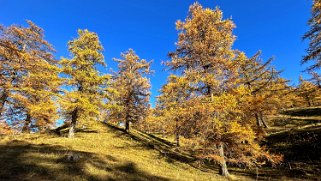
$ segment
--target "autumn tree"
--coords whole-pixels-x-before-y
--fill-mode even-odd
[[[117,118],[125,122],[125,130],[129,131],[130,127],[130,123],[134,123],[138,121],[142,121],[146,117],[149,106],[150,90],[150,82],[147,76],[151,73],[150,66],[151,62],[148,62],[144,59],[140,59],[132,49],[130,49],[126,52],[121,54],[122,59],[114,59],[118,64],[118,71],[114,75],[114,81],[113,86],[118,89],[119,94],[116,101],[120,108],[118,114]]]
[[[1,73],[1,79],[0,83],[1,95],[0,113],[2,116],[6,108],[7,119],[14,120],[11,118],[16,118],[19,122],[23,119],[22,123],[23,125],[22,132],[28,132],[31,126],[40,129],[47,128],[55,122],[57,117],[57,108],[54,100],[57,95],[58,88],[60,84],[60,81],[58,77],[59,68],[57,66],[57,62],[53,56],[53,48],[44,38],[44,33],[42,29],[29,20],[27,22],[29,26],[27,27],[18,26],[14,25],[6,28],[2,26],[0,34],[0,57],[1,63],[0,67]]]
[[[66,90],[63,97],[60,101],[63,114],[66,119],[71,121],[69,132],[69,138],[73,138],[77,122],[86,122],[97,119],[97,117],[100,113],[99,108],[104,106],[103,98],[105,97],[104,91],[109,75],[102,75],[97,69],[96,65],[105,65],[104,58],[102,52],[103,48],[96,33],[85,30],[78,30],[78,38],[68,42],[69,51],[72,55],[71,59],[63,58],[60,62],[65,78],[65,84]]]
[[[311,61],[315,62],[314,63],[306,69],[309,71],[314,70],[320,68],[321,66],[321,46],[320,48],[321,40],[321,0],[313,0],[312,12],[312,16],[308,23],[310,25],[310,29],[302,38],[307,39],[311,42],[309,42],[309,46],[307,50],[307,55],[305,55],[302,61],[302,63],[306,63]]]
[[[303,79],[301,75],[299,79],[299,84],[297,89],[296,92],[298,96],[299,98],[301,98],[296,101],[301,102],[302,106],[306,106],[310,107],[313,106],[320,105],[321,101],[320,92],[321,94],[321,92],[318,86],[311,82]]]
[[[312,77],[310,81],[316,85],[317,87],[317,88],[321,89],[321,76],[315,71],[311,71],[309,72]]]
[[[167,120],[173,120],[173,122],[167,122],[167,130],[175,134],[176,145],[179,146],[179,138],[182,133],[183,129],[183,125],[186,124],[186,113],[189,111],[185,103],[188,99],[191,92],[189,86],[189,82],[185,77],[181,76],[170,75],[166,84],[162,87],[160,91],[160,95],[157,100],[157,106],[158,110],[162,112],[162,116]]]
[[[159,134],[163,137],[171,133],[171,128],[165,116],[163,116],[163,113],[161,109],[160,110],[156,104],[156,106],[155,108],[151,107],[148,109],[146,117],[143,122],[138,122],[135,126],[138,130],[153,134]]]
[[[251,119],[251,117],[255,117],[257,127],[260,129],[268,127],[265,116],[274,113],[278,110],[284,106],[282,102],[289,89],[287,85],[288,81],[280,77],[280,72],[275,70],[271,65],[272,58],[264,62],[260,56],[262,52],[258,51],[252,58],[247,58],[244,53],[240,52],[237,59],[240,67],[239,72],[241,79],[241,83],[247,88],[250,93],[247,99],[246,104],[248,105],[243,105],[244,113],[247,114],[247,119]]]
[[[201,5],[196,3],[190,7],[188,18],[185,19],[185,22],[179,21],[176,24],[177,28],[180,32],[176,51],[169,54],[171,61],[166,64],[174,70],[182,70],[184,73],[196,87],[195,90],[200,96],[199,102],[208,102],[208,99],[215,95],[219,95],[224,92],[224,89],[228,89],[228,82],[224,82],[225,76],[233,75],[228,70],[233,67],[231,60],[233,59],[234,53],[231,48],[234,41],[234,36],[232,32],[234,25],[231,20],[222,20],[222,13],[218,8],[214,10],[208,9],[203,9]],[[223,175],[228,175],[224,153],[224,143],[219,141],[214,146],[219,149],[221,171]],[[212,113],[202,112],[202,117],[208,117]],[[204,134],[204,139],[206,139],[206,135]],[[215,132],[214,128],[211,132]],[[205,122],[206,118],[202,121]]]
[[[306,81],[301,81],[299,88],[301,97],[302,97],[302,95],[307,102],[310,107],[311,103],[310,97],[311,97],[315,96],[306,94],[309,92],[313,93],[318,92],[320,92],[321,88],[320,80],[320,74],[318,73],[318,69],[320,69],[321,65],[321,50],[320,46],[321,42],[321,1],[319,0],[313,0],[313,4],[311,10],[312,16],[308,22],[310,29],[303,37],[303,39],[305,39],[309,40],[309,46],[307,50],[307,54],[302,58],[304,59],[300,62],[303,63],[314,62],[306,69],[312,76],[312,81],[314,81],[317,86],[314,88],[312,88],[312,84]]]
[[[203,8],[200,4],[196,3],[190,6],[188,17],[183,21],[177,21],[176,26],[179,31],[177,47],[174,52],[169,53],[171,60],[165,64],[172,70],[181,72],[181,76],[186,77],[189,90],[192,91],[192,96],[186,102],[189,106],[189,120],[196,120],[194,136],[189,135],[189,139],[196,142],[193,149],[203,158],[211,159],[218,162],[220,166],[220,173],[225,176],[229,175],[226,162],[245,164],[251,166],[259,164],[258,158],[268,158],[268,154],[260,147],[255,138],[255,133],[252,128],[250,123],[241,118],[243,114],[240,103],[245,101],[242,99],[251,93],[242,84],[239,71],[238,52],[232,49],[235,38],[232,32],[235,26],[231,19],[223,19],[223,13],[219,8],[213,9]]]

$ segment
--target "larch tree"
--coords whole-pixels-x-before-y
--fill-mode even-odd
[[[203,8],[198,2],[190,6],[188,17],[183,21],[177,21],[176,26],[179,31],[177,47],[174,52],[169,53],[171,61],[165,63],[172,70],[179,71],[188,81],[189,88],[193,95],[186,103],[190,109],[189,114],[190,120],[197,119],[197,123],[193,129],[195,131],[194,136],[189,135],[189,139],[195,141],[194,150],[198,153],[200,157],[213,160],[218,162],[220,166],[220,173],[225,176],[229,175],[227,167],[227,162],[244,164],[250,166],[259,165],[259,158],[270,158],[266,151],[263,150],[256,141],[254,132],[251,125],[241,117],[243,114],[240,102],[244,102],[243,97],[251,93],[241,84],[242,79],[240,78],[239,69],[238,55],[236,51],[232,49],[235,38],[233,34],[233,30],[235,26],[231,19],[223,19],[223,12],[218,8],[214,10],[207,8]]]
[[[321,0],[313,0],[312,12],[312,16],[308,22],[310,26],[310,30],[303,36],[304,39],[308,39],[309,41],[309,46],[307,50],[307,54],[303,57],[302,63],[306,63],[311,61],[315,62],[314,63],[306,69],[309,71],[321,68]]]
[[[232,62],[234,52],[231,48],[235,38],[232,32],[234,25],[231,20],[223,20],[222,13],[217,7],[215,10],[208,9],[204,9],[200,4],[196,3],[190,7],[188,16],[183,23],[181,20],[176,23],[177,28],[180,32],[178,38],[177,47],[176,51],[170,53],[171,61],[166,63],[172,70],[181,70],[190,81],[195,85],[195,89],[200,98],[198,102],[208,103],[209,99],[215,95],[221,95],[229,85],[227,76],[234,75],[228,70],[233,67]],[[226,160],[224,154],[224,143],[219,140],[215,143],[215,147],[219,149],[220,163],[222,174],[226,176],[229,174],[226,165]],[[203,120],[204,123],[211,119],[210,114],[206,109],[202,114],[201,118],[208,118]],[[206,127],[211,127],[211,125],[201,124],[205,126],[201,132],[205,133]],[[202,134],[205,140],[206,138],[210,134]],[[214,126],[212,126],[212,132],[215,132]]]
[[[188,109],[185,104],[186,100],[188,100],[190,92],[189,83],[185,77],[181,76],[170,75],[166,84],[162,87],[160,91],[160,95],[157,100],[157,106],[158,110],[162,112],[162,116],[167,120],[173,120],[173,122],[167,122],[168,131],[171,130],[170,132],[174,133],[175,137],[176,145],[180,146],[179,138],[182,133],[183,129],[183,125],[186,124],[186,114],[188,113]]]
[[[321,99],[320,94],[321,92],[319,87],[313,83],[309,81],[303,79],[301,75],[299,79],[299,84],[297,89],[296,92],[299,98],[301,98],[297,101],[300,101],[302,104],[302,106],[308,106],[306,107],[316,106],[321,104]]]
[[[140,59],[132,49],[130,49],[121,55],[122,59],[114,59],[118,64],[118,71],[114,73],[113,87],[117,89],[119,94],[117,97],[115,102],[119,105],[120,109],[119,109],[117,118],[125,122],[125,131],[128,132],[130,128],[130,124],[133,123],[144,120],[147,115],[149,107],[150,89],[151,85],[149,79],[146,77],[151,73],[150,66],[151,62],[149,62],[144,59]]]
[[[321,77],[316,71],[313,71],[309,72],[311,76],[312,76],[311,81],[312,82],[320,89],[321,89]]]
[[[172,129],[171,125],[168,124],[167,117],[165,117],[162,110],[158,108],[158,106],[157,104],[155,108],[150,107],[148,111],[147,115],[143,122],[137,122],[139,123],[135,125],[135,128],[141,131],[152,134],[160,134],[163,138],[168,135],[172,133]]]
[[[252,58],[247,58],[245,54],[239,51],[238,61],[240,66],[239,72],[241,79],[241,83],[247,88],[250,93],[249,97],[247,97],[246,105],[243,106],[245,112],[244,113],[248,115],[248,119],[255,118],[257,127],[260,129],[269,127],[268,126],[265,120],[265,115],[272,114],[273,110],[277,110],[283,106],[282,101],[282,96],[284,96],[288,90],[287,80],[280,78],[280,72],[275,70],[271,65],[272,58],[265,62],[260,58],[261,52],[259,51]]]
[[[61,99],[60,98],[61,109],[64,117],[71,122],[69,132],[69,138],[73,138],[77,122],[86,122],[96,120],[98,115],[100,114],[100,107],[104,106],[103,98],[105,97],[105,87],[109,77],[109,75],[103,75],[96,69],[97,65],[101,65],[105,66],[104,58],[102,52],[103,48],[96,33],[85,30],[78,30],[78,38],[68,42],[69,51],[72,53],[72,59],[63,58],[60,62],[64,76],[66,90]]]
[[[321,65],[321,0],[313,0],[313,3],[311,11],[312,16],[308,22],[310,29],[303,37],[303,39],[308,40],[309,40],[309,45],[307,51],[307,53],[303,58],[301,62],[302,64],[306,63],[311,62],[311,65],[305,69],[312,75],[312,80],[317,84],[316,88],[314,92],[321,92],[321,83],[320,85],[321,79],[320,71]],[[301,84],[300,86],[301,94],[299,95],[304,96],[304,99],[308,101],[308,105],[311,105],[311,102],[308,100],[310,96],[305,94],[307,90],[303,91],[303,87],[307,88],[308,84],[307,82],[304,82],[305,85]],[[310,85],[310,89],[311,87],[313,85]]]
[[[57,66],[57,61],[54,59],[53,54],[54,49],[52,47],[44,38],[44,33],[42,29],[30,21],[27,21],[29,27],[11,26],[7,28],[3,27],[0,35],[1,83],[1,114],[3,114],[5,107],[10,108],[7,112],[8,119],[17,118],[18,120],[23,119],[22,124],[23,124],[22,131],[27,133],[30,129],[30,127],[34,127],[40,130],[47,128],[55,122],[57,117],[57,107],[54,101],[55,97],[57,97],[58,88],[60,84],[60,80],[58,76],[59,69]]]

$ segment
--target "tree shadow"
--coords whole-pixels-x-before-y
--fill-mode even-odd
[[[161,181],[166,181],[168,179],[152,175],[144,171],[138,169],[134,163],[130,162],[122,162],[115,158],[109,155],[98,155],[93,153],[73,150],[60,146],[53,146],[45,144],[32,144],[22,141],[13,140],[4,145],[0,145],[0,180],[81,180],[127,180],[131,181],[138,180],[146,181],[150,180]]]
[[[321,107],[313,107],[309,108],[305,108],[291,109],[290,109],[282,112],[282,114],[294,116],[305,116],[303,117],[312,116],[321,116]]]
[[[208,172],[209,171],[218,170],[218,165],[212,162],[204,162],[201,164],[197,163],[199,160],[191,154],[183,153],[176,149],[175,145],[162,140],[161,138],[157,138],[153,135],[146,134],[142,132],[138,131],[131,132],[127,133],[122,129],[118,127],[108,124],[104,124],[112,129],[116,131],[116,137],[126,137],[138,141],[144,147],[148,149],[153,149],[159,151],[159,158],[165,158],[168,162],[172,163],[176,161],[182,162],[188,164],[193,167],[202,171]],[[315,167],[313,172],[306,173],[300,169],[294,169],[296,168],[289,169],[285,167],[288,167],[284,164],[280,166],[275,168],[267,167],[262,167],[257,170],[254,168],[250,169],[246,169],[230,165],[229,169],[232,174],[243,177],[262,180],[279,180],[304,179],[314,179],[318,178],[317,172],[320,171],[321,173],[321,168]],[[320,160],[321,152],[320,145],[321,137],[317,138],[308,132],[307,134],[311,136],[302,135],[298,137],[302,138],[306,138],[310,137],[310,141],[306,142],[306,140],[300,140],[303,141],[295,145],[301,145],[301,148],[299,150],[294,146],[290,148],[284,148],[284,150],[280,150],[279,147],[274,149],[273,145],[267,145],[270,150],[276,150],[277,153],[282,153],[285,157],[285,161],[288,162],[288,159],[292,161],[296,159],[300,158],[299,161],[303,162],[307,162],[304,151],[308,147],[313,152],[313,159]],[[266,142],[276,144],[283,141],[291,141],[287,137],[283,137],[284,135],[280,137],[275,137],[271,137],[267,139],[276,139],[274,140],[269,140]],[[302,143],[305,142],[311,146],[309,147],[305,144]],[[296,156],[290,155],[290,154],[295,152]],[[292,141],[296,139],[298,138],[293,136]],[[310,147],[314,147],[313,149]]]
[[[321,123],[321,120],[313,119],[302,119],[284,118],[276,118],[278,119],[273,119],[273,123],[270,125],[273,125],[275,127],[280,127],[284,129],[299,128],[299,127],[308,126],[315,126],[320,123]]]
[[[320,146],[321,138],[321,127],[312,127],[314,128],[300,129],[295,129],[284,132],[273,134],[267,137],[265,144],[269,149],[275,153],[282,154],[284,157],[284,161],[282,165],[278,169],[274,171],[292,178],[310,179],[314,179],[318,180],[321,172],[321,144]]]
[[[155,136],[150,136],[150,134],[147,134],[140,131],[135,130],[135,132],[126,132],[122,129],[116,126],[108,124],[103,124],[106,126],[114,130],[117,130],[116,137],[126,137],[130,139],[134,140],[140,143],[140,146],[144,147],[148,149],[153,149],[158,151],[159,153],[159,157],[165,157],[168,162],[172,163],[176,161],[187,163],[193,163],[197,160],[194,156],[184,153],[180,151],[171,143],[166,140],[164,140]],[[191,165],[194,166],[193,164]]]

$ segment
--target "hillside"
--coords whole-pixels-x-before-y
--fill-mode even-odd
[[[70,139],[62,137],[40,135],[36,134],[11,137],[3,137],[0,141],[0,180],[103,180],[157,180],[161,181],[170,180],[226,180],[222,177],[218,176],[218,170],[213,170],[206,172],[194,167],[188,163],[191,158],[174,152],[170,150],[170,144],[165,142],[161,142],[154,138],[136,131],[132,135],[128,135],[117,129],[110,126],[93,130],[84,130],[76,134],[76,139]],[[71,158],[72,156],[76,159]]]
[[[0,137],[0,180],[125,180],[157,180],[161,181],[170,180],[228,180],[218,175],[218,169],[212,165],[202,165],[192,156],[176,148],[170,140],[165,140],[156,136],[133,130],[128,134],[116,127],[104,124],[99,124],[77,131],[75,139],[69,139],[62,135],[29,134]],[[233,180],[253,180],[257,177],[261,180],[316,180],[321,170],[320,156],[321,148],[319,144],[321,140],[321,123],[319,107],[313,108],[292,109],[285,111],[280,115],[275,116],[269,121],[270,127],[267,139],[264,144],[273,151],[284,155],[284,163],[276,168],[245,169],[229,167]]]
[[[312,107],[308,108],[295,108],[284,111],[279,115],[273,116],[270,122],[269,134],[266,139],[266,144],[271,151],[284,155],[284,161],[280,168],[284,175],[289,175],[294,178],[297,177],[303,179],[320,180],[319,175],[321,172],[321,144],[320,146],[321,138],[321,107]]]

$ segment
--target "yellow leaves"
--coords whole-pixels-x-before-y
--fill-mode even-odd
[[[232,33],[233,26],[233,22],[229,20],[225,21],[222,20],[222,13],[219,9],[213,10],[206,8],[205,10],[200,4],[196,3],[190,6],[189,15],[184,22],[178,20],[176,23],[177,28],[180,32],[177,44],[178,48],[176,52],[169,53],[172,61],[166,63],[174,69],[185,68],[185,70],[192,69],[207,69],[218,74],[219,71],[223,69],[228,69],[230,62],[233,58],[234,54],[231,48],[234,41],[234,37]],[[188,52],[187,56],[184,52]]]
[[[77,121],[87,121],[96,120],[101,110],[99,109],[110,108],[116,108],[111,106],[109,108],[103,101],[115,90],[108,89],[106,88],[111,75],[102,75],[97,71],[95,66],[98,64],[105,65],[102,52],[103,48],[96,33],[85,30],[78,30],[79,37],[73,40],[68,42],[69,49],[73,56],[71,59],[62,58],[60,62],[62,66],[62,70],[65,75],[64,82],[68,89],[59,100],[63,115],[67,120],[73,111],[77,110]]]
[[[224,114],[229,113],[231,111],[235,110],[236,107],[237,109],[237,103],[236,96],[233,95],[228,93],[224,93],[218,96],[211,96],[210,100],[210,104],[213,109],[214,110]]]
[[[53,57],[53,48],[44,38],[43,30],[39,27],[30,21],[27,21],[28,27],[17,26],[15,25],[3,28],[0,36],[1,42],[0,55],[6,57],[2,63],[6,66],[0,67],[5,76],[1,81],[4,81],[5,87],[9,93],[7,99],[11,101],[6,101],[8,107],[14,107],[14,114],[24,115],[28,114],[28,115],[32,114],[32,121],[36,124],[41,120],[47,119],[46,123],[49,124],[55,121],[56,113],[53,112],[57,109],[56,104],[51,100],[55,98],[60,81],[58,77],[59,68],[57,66],[56,61]],[[19,121],[25,118],[20,116]]]
[[[300,78],[300,83],[294,94],[293,93],[291,98],[292,98],[296,106],[308,106],[319,105],[321,102],[320,96],[321,92],[320,88],[316,85],[313,83],[309,81],[303,80],[301,76]]]
[[[113,96],[116,104],[116,105],[123,108],[123,110],[119,112],[113,113],[117,115],[117,119],[129,121],[133,123],[145,119],[147,115],[149,104],[148,106],[150,95],[150,81],[147,76],[152,73],[150,66],[151,62],[149,62],[144,59],[140,59],[133,49],[129,49],[129,50],[121,54],[122,59],[114,59],[118,64],[118,72],[114,73],[113,81],[111,85],[113,88],[118,90],[118,94]]]
[[[231,19],[224,20],[222,11],[218,8],[214,10],[207,8],[203,8],[200,4],[196,3],[190,6],[188,17],[185,20],[176,22],[176,27],[179,32],[176,51],[169,53],[171,60],[165,64],[173,70],[178,70],[182,72],[181,76],[170,76],[166,84],[161,88],[161,94],[158,99],[159,108],[170,124],[174,127],[178,125],[182,134],[191,139],[197,139],[199,144],[203,150],[202,156],[216,160],[223,159],[217,156],[215,146],[220,142],[226,144],[229,156],[231,160],[248,164],[253,164],[260,153],[260,147],[255,139],[255,132],[252,127],[253,126],[252,117],[253,111],[258,111],[272,109],[266,105],[277,104],[278,96],[275,96],[274,89],[281,89],[286,88],[285,83],[276,78],[278,74],[274,69],[269,66],[270,60],[261,65],[260,52],[251,58],[247,58],[244,52],[231,49],[235,39],[235,37],[232,32],[235,26]]]
[[[220,163],[226,159],[218,155],[214,154],[209,154],[205,156],[205,158],[216,161],[216,162]]]

